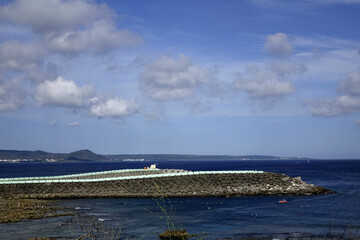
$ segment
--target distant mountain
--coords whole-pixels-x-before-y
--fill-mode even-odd
[[[56,153],[56,154],[43,151],[28,151],[8,150],[0,150],[0,159],[3,160],[25,160],[40,161],[44,161],[47,159],[63,159],[66,154],[62,154]]]
[[[107,160],[104,156],[96,154],[89,150],[80,150],[78,151],[77,151],[67,154],[65,159],[63,160],[70,161],[105,161]]]
[[[69,153],[51,153],[43,151],[29,151],[7,150],[0,150],[0,162],[84,162],[119,161],[169,161],[174,160],[179,161],[204,160],[208,161],[215,160],[306,160],[310,158],[292,157],[282,157],[258,155],[231,156],[227,155],[197,155],[175,154],[128,154],[106,155],[100,155],[86,149],[87,150],[81,150]]]
[[[96,154],[89,150],[81,150],[69,153],[68,154],[64,153],[51,153],[43,151],[28,151],[6,150],[0,150],[0,161],[5,162],[3,161],[10,162],[26,162],[24,161],[33,162],[45,162],[66,161],[70,161],[74,162],[83,161],[105,161],[107,160],[104,156]]]

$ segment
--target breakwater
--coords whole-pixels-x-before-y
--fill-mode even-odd
[[[136,198],[163,197],[220,197],[266,195],[304,195],[327,194],[332,192],[325,188],[306,183],[299,178],[293,178],[283,174],[258,171],[191,171],[172,169],[130,169],[126,170],[118,170],[102,172],[46,177],[24,178],[10,178],[0,179],[0,198],[30,198],[45,199],[68,198],[74,198],[119,197],[132,197]]]

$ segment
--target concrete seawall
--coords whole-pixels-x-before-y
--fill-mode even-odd
[[[321,187],[306,183],[299,178],[293,178],[279,173],[257,172],[252,172],[236,173],[231,171],[222,173],[214,172],[205,172],[197,174],[190,172],[179,170],[175,170],[180,172],[169,174],[154,171],[155,177],[149,176],[149,173],[138,175],[134,173],[130,178],[127,172],[124,177],[114,180],[99,177],[99,174],[94,174],[93,178],[83,177],[82,179],[73,177],[76,181],[72,182],[68,179],[61,182],[56,182],[56,177],[51,178],[55,180],[22,181],[19,180],[15,181],[0,181],[0,198],[29,198],[46,199],[69,198],[118,197],[150,198],[157,197],[219,197],[242,196],[265,195],[312,195],[333,193],[329,190]],[[61,177],[63,180],[67,177]]]

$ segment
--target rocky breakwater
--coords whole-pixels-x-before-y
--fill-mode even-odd
[[[226,172],[191,172],[167,174],[157,174],[134,178],[134,176],[117,179],[99,179],[87,182],[76,180],[73,182],[40,181],[36,183],[11,183],[2,182],[0,185],[0,198],[41,198],[45,199],[68,198],[101,197],[131,197],[136,198],[169,197],[230,197],[243,196],[266,195],[270,196],[275,195],[307,195],[328,194],[333,193],[331,190],[302,181],[300,177],[293,178],[283,174],[264,172],[250,172],[239,173],[232,171]]]

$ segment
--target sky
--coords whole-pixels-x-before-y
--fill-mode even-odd
[[[204,0],[118,0],[0,0],[0,149],[25,150],[42,150],[52,152],[70,152],[86,148],[100,154],[203,154],[248,155],[252,154],[333,159],[360,158],[360,0],[230,0],[226,1]]]

